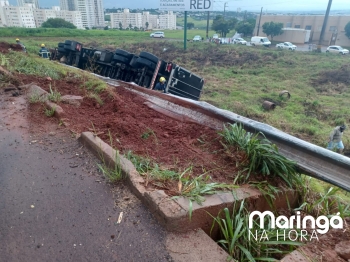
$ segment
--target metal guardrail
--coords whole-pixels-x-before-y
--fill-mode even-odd
[[[344,156],[290,135],[271,126],[236,114],[230,111],[221,109],[205,102],[192,100],[171,95],[160,94],[135,85],[127,83],[123,83],[124,86],[144,97],[149,101],[164,109],[190,118],[194,121],[216,129],[221,129],[224,123],[241,123],[247,131],[254,133],[262,132],[271,142],[277,145],[280,153],[289,159],[295,161],[301,173],[311,176],[339,187],[350,192],[350,158]],[[120,85],[117,81],[104,78],[110,84]]]

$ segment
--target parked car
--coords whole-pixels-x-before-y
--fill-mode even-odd
[[[194,35],[193,42],[197,42],[202,41],[202,37],[198,35],[196,35],[195,37]]]
[[[155,32],[150,34],[150,37],[157,38],[164,38],[165,37],[164,32],[162,32],[158,31],[160,32]]]
[[[272,44],[271,43],[270,40],[266,37],[253,36],[251,39],[251,44],[252,46],[261,45],[268,47]]]
[[[218,39],[219,37],[219,35],[218,34],[214,34],[212,38],[213,39]]]
[[[326,52],[335,53],[342,54],[344,55],[349,53],[349,50],[341,47],[342,46],[338,46],[332,45],[334,46],[329,46],[326,51]]]
[[[295,45],[290,42],[286,42],[282,43],[276,44],[276,47],[280,49],[296,50],[297,46]]]
[[[247,41],[242,38],[236,38],[234,39],[233,40],[234,45],[235,44],[239,44],[246,45],[247,43]]]

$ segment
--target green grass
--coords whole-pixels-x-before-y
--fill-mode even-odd
[[[295,241],[282,240],[280,235],[278,235],[278,231],[271,229],[271,221],[265,218],[265,225],[267,240],[260,241],[253,238],[249,233],[249,213],[245,207],[245,202],[241,200],[239,206],[235,206],[240,202],[235,202],[232,213],[226,208],[223,209],[223,214],[220,214],[216,217],[212,217],[214,219],[211,232],[216,224],[217,225],[221,234],[221,238],[218,242],[229,254],[234,261],[275,261],[275,255],[281,256],[292,251],[302,244],[301,242]],[[258,239],[263,233],[263,229],[260,228],[258,220],[256,218],[253,222],[253,227],[250,231],[254,235],[257,230]]]

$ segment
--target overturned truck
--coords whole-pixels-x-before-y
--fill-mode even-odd
[[[83,47],[81,43],[75,41],[67,40],[63,43],[59,43],[58,46],[51,55],[52,59],[64,61],[68,65],[74,66],[84,70],[88,70],[100,75],[114,79],[121,80],[127,82],[133,82],[140,86],[150,89],[153,89],[160,77],[165,77],[167,81],[166,88],[166,92],[175,95],[195,100],[199,100],[204,83],[204,79],[194,74],[182,67],[174,63],[163,61],[153,54],[146,52],[142,52],[138,55],[136,55],[121,49],[117,49],[113,52],[107,50],[103,50]]]

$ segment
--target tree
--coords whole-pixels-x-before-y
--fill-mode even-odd
[[[60,18],[50,18],[43,23],[42,23],[41,27],[46,28],[67,28],[76,29],[76,26],[73,24]]]
[[[247,21],[242,21],[240,22],[236,25],[236,30],[239,34],[240,33],[244,34],[244,36],[249,35],[251,35],[253,32],[255,25],[255,21],[254,24],[250,23]]]
[[[105,25],[104,30],[109,30],[109,28],[110,27],[106,26]]]
[[[133,28],[131,22],[129,25],[129,30]]]
[[[195,26],[193,22],[188,22],[187,24],[187,28],[190,29],[194,28],[194,26]]]
[[[226,37],[227,33],[231,32],[230,31],[230,29],[234,29],[237,22],[237,18],[233,18],[229,20],[225,20],[223,16],[222,15],[218,15],[213,21],[212,26],[212,30],[216,31],[218,33],[223,37]]]
[[[350,40],[350,22],[348,22],[345,27],[345,34]]]
[[[271,40],[273,40],[273,37],[279,35],[281,35],[283,32],[282,27],[283,29],[283,23],[277,23],[270,21],[272,22],[265,22],[262,27],[263,28],[263,32],[268,36],[271,36]]]
[[[146,30],[148,30],[149,24],[149,22],[146,22],[145,24]]]
[[[123,28],[121,21],[120,23],[119,21],[119,29],[122,30]]]

